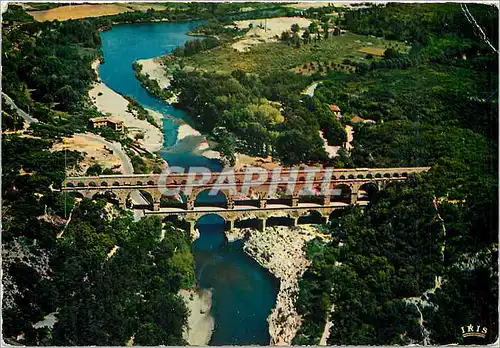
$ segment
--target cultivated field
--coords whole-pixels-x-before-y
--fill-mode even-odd
[[[279,42],[260,43],[249,48],[247,52],[240,52],[233,47],[229,45],[200,53],[185,59],[186,66],[195,67],[206,71],[227,72],[238,69],[250,72],[280,71],[294,69],[301,74],[305,72],[298,71],[304,65],[312,62],[333,63],[339,64],[345,59],[368,62],[365,57],[366,53],[362,53],[358,50],[367,46],[383,52],[391,46],[402,52],[408,51],[408,47],[400,42],[387,40],[366,36],[347,33],[340,36],[333,36],[326,40],[322,40],[316,43],[304,44],[299,48]]]
[[[125,5],[127,4],[85,4],[81,5],[73,5],[63,6],[47,10],[39,11],[33,11],[27,12],[31,15],[39,22],[57,20],[62,21],[72,19],[77,19],[91,17],[97,17],[101,16],[114,15],[125,12],[133,11]]]
[[[382,56],[383,55],[385,50],[384,48],[376,47],[363,47],[359,49],[358,52],[366,54],[370,54],[378,56]]]

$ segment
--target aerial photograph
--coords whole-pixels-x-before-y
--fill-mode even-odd
[[[380,346],[499,345],[498,175],[499,113],[499,1],[438,2],[346,1],[331,2],[87,1],[1,1],[1,346]]]

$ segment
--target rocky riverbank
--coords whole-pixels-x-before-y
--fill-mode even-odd
[[[239,239],[244,239],[244,251],[264,267],[268,269],[274,276],[280,280],[280,286],[275,306],[268,317],[271,345],[290,345],[302,322],[301,318],[295,308],[295,303],[299,289],[298,281],[311,263],[306,257],[303,248],[306,242],[316,237],[327,238],[315,226],[308,226],[288,227],[278,226],[276,227],[268,227],[264,233],[253,229],[236,229],[226,232],[228,240],[233,241]]]
[[[210,290],[204,290],[200,289],[198,290],[181,290],[179,293],[183,298],[190,312],[188,319],[188,325],[183,334],[183,338],[187,341],[189,345],[200,346],[206,346],[210,341],[214,327],[214,320],[210,313],[212,302],[212,294]]]

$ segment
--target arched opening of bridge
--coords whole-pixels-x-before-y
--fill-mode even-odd
[[[113,191],[99,191],[101,192],[97,192],[92,196],[92,200],[104,200],[108,202],[113,204],[117,204],[117,205],[121,203],[124,205],[125,201],[121,202]]]
[[[65,196],[69,198],[79,199],[83,199],[84,197],[84,195],[80,192],[64,192],[64,196]]]
[[[333,189],[333,191],[330,200],[332,202],[350,203],[351,195],[351,187],[345,184],[337,184]]]
[[[323,224],[326,222],[321,213],[315,210],[309,210],[298,219],[297,224]]]
[[[134,195],[132,195],[134,203],[134,208],[141,209],[148,209],[153,210],[154,202],[153,198],[150,192],[149,192],[145,190],[136,190],[138,191],[134,191]]]
[[[288,216],[279,216],[281,217],[275,216],[273,216],[266,219],[266,225],[267,227],[280,226],[294,226],[295,224],[295,219]]]
[[[184,193],[182,192],[181,192],[173,196],[162,196],[160,199],[160,207],[165,208],[172,208],[187,209],[187,199]]]
[[[364,184],[359,188],[358,195],[358,201],[371,201],[375,195],[378,191],[378,187],[375,183],[369,182]]]
[[[237,228],[245,228],[260,229],[262,225],[262,220],[258,218],[251,218],[247,219],[237,220],[234,222],[234,227]]]
[[[343,216],[343,208],[339,208],[341,209],[336,209],[331,212],[328,219],[330,223],[331,222],[339,221],[337,220]]]
[[[259,198],[254,195],[250,195],[246,196],[242,194],[240,195],[236,195],[233,197],[233,201],[235,206],[240,206],[258,208],[260,207],[260,202]]]
[[[268,199],[267,200],[267,208],[271,205],[277,205],[292,206],[292,193],[286,191],[287,184],[281,184],[276,188],[276,192]]]
[[[199,218],[194,225],[194,228],[198,230],[199,234],[199,238],[194,241],[193,246],[196,249],[204,251],[205,250],[207,251],[216,249],[222,247],[226,242],[226,238],[224,232],[226,228],[226,223],[224,219],[220,216],[216,214],[208,214]]]
[[[215,194],[211,194],[211,189],[206,189],[206,190],[199,192],[194,202],[194,207],[212,207],[227,208],[228,202],[227,198],[223,192],[219,191]]]
[[[184,219],[178,215],[169,215],[164,218],[162,222],[166,224],[171,224],[184,230],[189,232],[190,226],[189,222]]]
[[[310,190],[303,190],[299,192],[298,203],[301,204],[301,203],[306,204],[323,204],[323,199],[321,195],[320,197],[321,189],[321,184],[318,184]]]

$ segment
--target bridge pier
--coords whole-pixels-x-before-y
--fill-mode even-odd
[[[298,205],[299,198],[297,197],[292,197],[291,204],[292,207],[297,207]]]
[[[266,223],[267,219],[264,218],[259,221],[261,221],[260,226],[260,231],[265,232],[266,227]]]
[[[351,194],[350,200],[350,204],[356,204],[357,202],[358,195],[358,191],[356,190],[354,191],[352,191]]]
[[[328,194],[327,196],[323,196],[323,200],[322,204],[325,206],[326,206],[330,205],[331,199],[331,198]]]
[[[234,229],[234,225],[235,221],[233,220],[228,220],[226,223],[226,230],[229,231],[233,230]]]
[[[293,218],[294,221],[293,226],[296,227],[298,226],[298,221],[299,217],[297,217]]]
[[[265,199],[259,199],[259,208],[261,209],[265,209],[267,205],[267,200]]]
[[[329,222],[329,215],[327,215],[323,218],[325,219],[325,224],[328,224]]]
[[[195,227],[196,221],[194,221],[188,220],[189,226],[189,234],[192,239],[194,238],[195,234]]]

